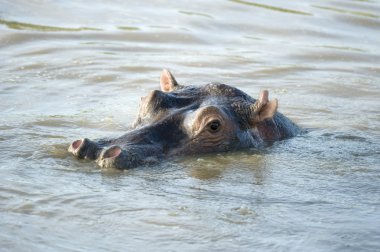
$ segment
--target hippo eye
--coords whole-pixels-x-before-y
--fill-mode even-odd
[[[215,133],[219,131],[221,125],[220,121],[216,120],[214,121],[213,121],[208,124],[208,129],[209,127],[210,132]]]

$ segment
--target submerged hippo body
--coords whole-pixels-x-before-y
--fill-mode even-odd
[[[163,158],[173,156],[223,152],[258,147],[264,143],[283,139],[295,136],[300,133],[300,129],[286,117],[277,111],[278,103],[276,99],[268,101],[268,91],[261,91],[259,98],[255,99],[238,89],[224,84],[213,83],[202,86],[180,86],[169,71],[164,70],[160,77],[161,91],[155,89],[148,96],[141,98],[140,110],[137,118],[133,125],[131,130],[119,138],[93,141],[86,138],[74,141],[69,147],[69,151],[79,158],[94,160],[102,167],[111,167],[123,169],[128,169],[141,165],[159,161]]]

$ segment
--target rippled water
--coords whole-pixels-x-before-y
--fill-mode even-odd
[[[380,249],[380,113],[380,2],[375,0],[261,1],[257,0],[205,1],[22,1],[0,1],[0,212],[0,251],[145,251],[149,250],[170,251],[375,251]],[[303,127],[313,129],[309,134],[275,144],[262,150],[197,157],[182,158],[153,167],[143,167],[125,172],[99,169],[94,162],[80,161],[72,157],[66,150],[71,141],[84,136],[91,138],[122,135],[135,118],[140,96],[157,87],[161,68],[170,68],[180,82],[197,85],[217,81],[233,85],[254,96],[263,88],[269,89],[271,96],[279,99],[280,110]]]

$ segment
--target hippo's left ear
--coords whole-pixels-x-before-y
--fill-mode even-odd
[[[174,90],[175,90],[178,85],[178,84],[173,75],[166,69],[164,69],[161,74],[160,78],[160,82],[161,90],[164,92],[170,92]]]
[[[252,114],[251,114],[253,118],[250,118],[250,122],[251,126],[255,126],[258,122],[265,121],[263,120],[272,118],[277,111],[278,105],[278,100],[276,99],[269,101],[268,96],[268,90],[264,90],[260,92],[260,96],[258,100],[252,105],[250,107]]]

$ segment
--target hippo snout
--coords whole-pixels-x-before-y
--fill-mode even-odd
[[[130,141],[126,141],[124,145],[120,145],[119,141],[113,141],[101,140],[93,141],[86,138],[76,140],[69,145],[68,151],[78,158],[83,159],[95,160],[101,168],[107,168],[129,169],[144,164],[153,164],[157,163],[162,154],[162,149],[160,145],[152,144],[142,144],[137,140],[142,140],[134,135],[130,137]],[[128,138],[128,134],[124,137]]]
[[[99,156],[98,160],[97,158],[97,163],[103,168],[114,168],[125,169],[132,168],[140,164],[141,158],[135,153],[125,150],[118,146],[112,146],[104,150],[103,148],[103,150]]]
[[[74,141],[70,146],[69,145],[68,151],[72,153],[75,156],[81,159],[88,159],[93,160],[97,158],[97,154],[99,153],[100,147],[94,142],[86,138],[85,138]]]

